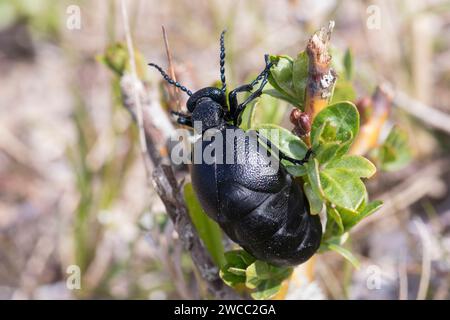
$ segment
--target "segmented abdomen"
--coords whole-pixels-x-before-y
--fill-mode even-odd
[[[253,138],[248,136],[241,140],[235,141],[234,154],[241,153],[246,161],[240,164],[198,164],[193,166],[191,174],[193,185],[202,206],[209,216],[217,222],[229,237],[258,259],[280,266],[295,265],[302,263],[309,259],[319,248],[322,234],[322,229],[319,217],[310,214],[308,202],[299,183],[292,178],[283,167],[271,168],[262,165],[258,160],[260,150],[254,149],[248,141]],[[209,143],[203,142],[203,148]],[[226,142],[224,141],[224,151]]]

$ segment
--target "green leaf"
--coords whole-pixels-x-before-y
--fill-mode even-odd
[[[190,217],[198,233],[208,251],[211,255],[213,260],[219,267],[225,265],[224,248],[222,242],[222,231],[215,221],[209,218],[203,210],[193,190],[192,184],[189,183],[184,186],[184,196]]]
[[[293,63],[293,75],[292,79],[294,88],[298,101],[301,102],[301,105],[304,105],[306,88],[308,76],[308,63],[309,59],[306,51],[301,51],[298,55],[296,59]]]
[[[345,230],[349,230],[358,223],[365,218],[369,216],[376,211],[381,207],[383,203],[379,199],[369,203],[361,207],[355,212],[349,211],[342,208],[337,208],[342,219],[344,228]]]
[[[311,186],[309,182],[305,182],[303,186],[305,194],[309,202],[310,206],[310,211],[312,215],[314,215],[319,214],[322,210],[323,206],[323,202],[321,198],[314,192],[313,191]]]
[[[244,284],[246,281],[246,270],[248,266],[252,264],[256,259],[243,250],[233,250],[225,253],[226,264],[221,267],[219,274],[222,280],[229,286],[234,287],[239,284]]]
[[[307,172],[307,176],[313,192],[320,198],[323,198],[325,195],[321,183],[319,171],[319,164],[317,160],[318,159],[313,158],[312,160],[305,164],[305,165]]]
[[[274,98],[278,99],[283,100],[295,106],[299,105],[298,104],[298,102],[295,98],[288,95],[285,93],[279,91],[282,89],[267,89],[263,91],[263,94],[268,95]]]
[[[118,43],[109,46],[106,50],[105,54],[97,57],[97,59],[108,67],[119,76],[122,76],[124,72],[128,69],[128,52],[126,46],[122,43]]]
[[[246,272],[247,281],[246,282],[246,286],[251,289],[256,288],[262,281],[267,280],[275,280],[282,281],[291,275],[292,271],[292,267],[279,267],[271,265],[266,262],[260,260],[256,260],[256,261],[247,267]]]
[[[270,141],[275,146],[281,151],[290,157],[297,159],[303,159],[305,156],[308,148],[304,142],[298,137],[289,131],[279,126],[272,124],[262,124],[254,127],[253,130],[258,130],[260,134]]]
[[[243,269],[245,269],[250,265],[255,262],[256,259],[244,250],[230,250],[232,251],[228,251],[224,254],[226,262],[227,265]]]
[[[395,125],[391,130],[388,136],[381,146],[376,150],[375,155],[378,160],[380,166],[382,170],[389,171],[395,171],[400,169],[406,166],[410,161],[412,157],[411,150],[409,146],[408,135],[406,131]]]
[[[316,155],[315,157],[321,165],[323,165],[335,158],[337,153],[341,146],[341,144],[336,142],[328,142],[330,143],[325,143],[318,145],[316,149],[314,149],[314,151]]]
[[[116,43],[109,46],[106,50],[104,54],[96,57],[97,60],[107,66],[111,70],[118,76],[122,76],[126,72],[130,70],[128,52],[126,44],[122,43]],[[147,67],[145,60],[141,53],[135,49],[136,70],[139,78],[142,79],[146,73]]]
[[[332,100],[331,98],[331,104],[344,101],[355,101],[356,99],[356,93],[351,83],[347,81],[342,79],[338,79],[334,88]]]
[[[352,54],[350,48],[348,48],[345,53],[343,60],[344,70],[345,72],[345,76],[347,80],[351,80],[353,76],[353,59]]]
[[[246,287],[250,289],[256,289],[256,291],[264,291],[268,289],[267,282],[272,285],[270,287],[276,286],[276,284],[279,284],[291,275],[293,268],[289,267],[279,267],[271,265],[263,261],[257,260],[246,269]]]
[[[345,233],[325,238],[326,234],[322,239],[321,245],[318,251],[319,253],[323,253],[324,252],[329,251],[328,244],[333,244],[341,246],[348,240],[349,236],[349,232],[345,232]],[[333,222],[335,226],[336,224],[334,223],[334,219]],[[328,230],[326,230],[327,234]],[[327,226],[328,228],[328,223]]]
[[[293,79],[293,61],[291,57],[287,56],[270,56],[270,60],[275,64],[270,70],[269,81],[272,86],[276,89],[281,89],[279,91],[292,97],[296,97],[296,94],[292,79]]]
[[[254,292],[251,293],[251,297],[256,300],[268,300],[272,298],[280,291],[281,287],[281,282],[274,280],[266,280],[259,285]]]
[[[254,125],[256,109],[259,103],[259,98],[258,100],[246,107],[242,113],[241,117],[241,121],[240,128],[245,131],[249,129]]]
[[[331,217],[338,227],[338,234],[336,235],[340,235],[344,233],[344,228],[343,221],[342,221],[340,213],[334,208],[330,206],[328,207],[327,208],[327,213],[329,217]]]
[[[334,243],[325,243],[324,246],[329,250],[335,251],[347,260],[357,269],[359,269],[360,265],[359,261],[350,251],[343,247]]]
[[[376,171],[376,167],[367,159],[361,156],[355,155],[346,155],[340,158],[335,159],[325,165],[327,169],[336,168],[347,170],[351,174],[358,177],[366,178],[370,178]]]
[[[231,287],[235,287],[240,284],[244,284],[245,282],[245,274],[244,275],[238,275],[227,270],[230,270],[222,267],[219,272],[219,275],[223,282],[227,285]],[[245,273],[245,269],[241,271]]]
[[[282,163],[284,167],[288,172],[289,173],[295,177],[299,177],[303,176],[307,174],[306,167],[302,165],[294,165],[290,164],[290,162],[283,160]]]
[[[354,104],[350,102],[341,102],[331,105],[322,110],[315,118],[312,125],[311,134],[311,140],[316,143],[320,140],[320,143],[331,142],[335,142],[343,144],[347,142],[346,148],[342,150],[342,154],[346,152],[357,135],[359,130],[359,114]]]
[[[268,95],[262,95],[258,100],[256,107],[257,111],[254,118],[254,124],[261,124],[266,123],[278,125],[281,121],[286,111],[287,105],[281,105],[279,99],[273,97]]]
[[[239,276],[245,276],[246,274],[246,270],[244,269],[242,269],[234,267],[230,267],[226,270],[231,273]]]
[[[316,153],[318,152],[317,147],[318,149],[321,145],[321,138],[324,131],[325,127],[327,124],[327,123],[325,120],[320,126],[314,129],[314,136],[311,136],[311,144],[313,149]]]
[[[320,181],[325,198],[330,202],[336,205],[356,212],[357,209],[364,200],[366,196],[366,188],[360,179],[356,176],[351,174],[346,170],[338,168],[334,168],[330,169],[326,168],[320,172]]]

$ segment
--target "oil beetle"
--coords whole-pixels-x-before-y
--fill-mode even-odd
[[[191,170],[191,177],[194,190],[205,212],[218,223],[228,236],[256,258],[278,266],[288,266],[300,264],[309,259],[319,248],[322,235],[322,226],[318,216],[310,214],[309,204],[304,194],[301,183],[290,175],[281,164],[275,169],[264,164],[267,159],[267,152],[273,153],[276,149],[278,156],[275,160],[284,159],[296,164],[304,164],[309,158],[311,151],[301,160],[289,158],[255,130],[244,136],[239,136],[231,141],[223,140],[223,157],[247,159],[242,163],[230,163],[216,160],[211,163],[193,163]],[[188,95],[187,108],[190,114],[175,113],[178,123],[193,127],[196,120],[202,124],[202,132],[196,132],[203,135],[207,129],[215,129],[216,133],[226,137],[225,130],[239,130],[240,118],[242,113],[247,105],[262,94],[262,90],[268,81],[269,72],[272,64],[265,55],[266,67],[251,83],[237,87],[228,93],[228,105],[226,95],[224,30],[220,38],[220,71],[222,88],[209,87],[201,89],[194,93],[169,77],[158,65],[151,63],[162,75],[166,81],[175,86]],[[198,138],[194,145],[204,150],[213,142]],[[241,92],[248,92],[249,96],[240,104],[236,95]],[[255,139],[264,142],[266,147],[264,156],[262,149],[256,147]],[[227,143],[233,143],[232,148],[226,148]],[[252,91],[259,82],[259,87]]]

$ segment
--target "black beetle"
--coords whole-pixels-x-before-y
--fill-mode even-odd
[[[263,138],[256,130],[243,136],[239,135],[233,140],[231,149],[226,149],[227,139],[223,139],[223,159],[227,158],[227,152],[232,152],[232,158],[247,159],[242,163],[227,163],[223,161],[214,161],[210,163],[193,163],[191,170],[191,175],[193,187],[205,212],[218,223],[228,236],[256,258],[278,266],[288,266],[300,264],[309,259],[319,248],[322,235],[322,227],[318,215],[311,215],[308,202],[304,194],[301,183],[290,175],[281,164],[275,169],[266,165],[267,157],[255,141],[262,140],[266,145],[265,153],[277,151],[279,159],[285,159],[293,163],[302,164],[309,160],[310,151],[302,160],[290,158],[274,147],[269,140]],[[178,123],[193,127],[196,120],[202,124],[202,135],[208,129],[216,129],[215,138],[218,133],[226,137],[225,130],[238,131],[242,112],[251,101],[260,96],[268,80],[269,71],[272,65],[266,55],[266,67],[256,79],[249,84],[240,86],[228,93],[228,106],[226,97],[224,30],[220,39],[220,69],[222,88],[209,87],[201,89],[194,93],[173,80],[158,66],[152,63],[148,64],[158,69],[166,81],[188,94],[187,108],[191,115],[174,112],[178,117]],[[195,143],[204,151],[214,140],[198,139]],[[237,96],[238,92],[251,92],[244,102],[238,103]],[[260,87],[253,92],[255,85],[260,81]]]

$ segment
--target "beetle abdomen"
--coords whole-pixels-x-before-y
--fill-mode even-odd
[[[237,138],[233,149],[227,149],[234,151],[234,155],[241,156],[247,160],[243,163],[222,164],[220,160],[213,164],[194,164],[191,174],[193,186],[199,198],[200,203],[207,214],[218,223],[229,237],[258,259],[277,265],[284,266],[300,264],[309,259],[319,248],[322,235],[322,229],[319,217],[310,214],[308,201],[305,197],[300,183],[294,180],[282,166],[275,168],[269,168],[261,163],[263,156],[259,150],[253,149],[256,144],[248,143],[257,137],[247,136],[243,139]],[[210,143],[202,141],[203,149]],[[224,140],[224,146],[231,141]],[[228,150],[224,147],[224,154]]]

